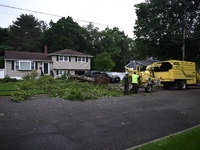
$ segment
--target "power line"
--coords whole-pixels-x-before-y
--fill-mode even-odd
[[[1,7],[6,7],[7,8],[20,10],[25,11],[31,12],[44,15],[52,16],[61,18],[64,17],[59,15],[47,13],[33,10],[26,9],[12,6],[4,5],[0,4]],[[90,21],[83,20],[79,19],[74,19],[73,17],[74,20],[87,23],[91,23],[103,26],[107,26],[114,27],[116,26],[110,25],[99,23],[94,22]]]
[[[50,16],[57,17],[61,18],[64,17],[64,16],[53,14],[48,13],[39,11],[33,10],[22,8],[12,6],[0,4],[1,8],[2,7],[13,9],[19,10],[26,11],[39,14],[46,15]],[[125,30],[128,32],[133,31],[133,29],[121,27],[119,26],[110,25],[101,23],[93,22],[94,21],[89,21],[78,19],[74,19],[73,17],[73,20],[81,22],[88,23],[88,24],[90,23],[95,24],[100,26],[113,27],[111,28],[117,27],[122,29]],[[6,14],[5,12],[4,14]],[[128,31],[126,30],[130,30]],[[125,33],[127,34],[129,33]]]

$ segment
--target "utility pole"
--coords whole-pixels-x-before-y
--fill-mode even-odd
[[[184,24],[183,33],[183,40],[182,53],[182,59],[184,62],[185,58],[185,43],[186,33],[186,29]]]

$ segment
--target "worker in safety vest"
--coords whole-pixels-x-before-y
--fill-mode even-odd
[[[133,75],[132,73],[132,89],[135,94],[139,93],[138,92],[138,82],[139,74],[138,76],[135,72]]]

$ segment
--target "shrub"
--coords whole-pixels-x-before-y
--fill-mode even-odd
[[[30,80],[31,79],[31,75],[29,73],[21,78],[24,80]]]
[[[30,75],[29,72],[27,75],[22,77],[24,80],[36,79],[34,78],[37,76],[38,72],[36,70],[32,70]]]
[[[12,82],[16,82],[18,80],[15,78],[11,78],[8,76],[5,77],[0,81],[4,83]]]

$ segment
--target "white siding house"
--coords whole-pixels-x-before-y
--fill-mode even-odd
[[[67,49],[48,54],[47,53],[47,48],[44,53],[23,52],[15,51],[5,51],[5,60],[4,58],[5,63],[4,76],[8,76],[12,78],[15,78],[20,79],[24,76],[31,73],[32,70],[36,70],[38,73],[38,77],[45,74],[46,75],[51,75],[55,77],[67,72],[73,75],[76,74],[82,74],[86,71],[90,70],[91,68],[91,59],[93,56],[82,53],[72,50]]]
[[[71,75],[80,74],[84,74],[86,70],[87,71],[91,69],[91,59],[93,56],[82,53],[75,51],[67,49],[64,50],[58,51],[54,53],[49,54],[49,56],[51,56],[53,63],[53,69],[57,76],[58,75],[63,74],[65,72],[67,72],[71,74]]]

